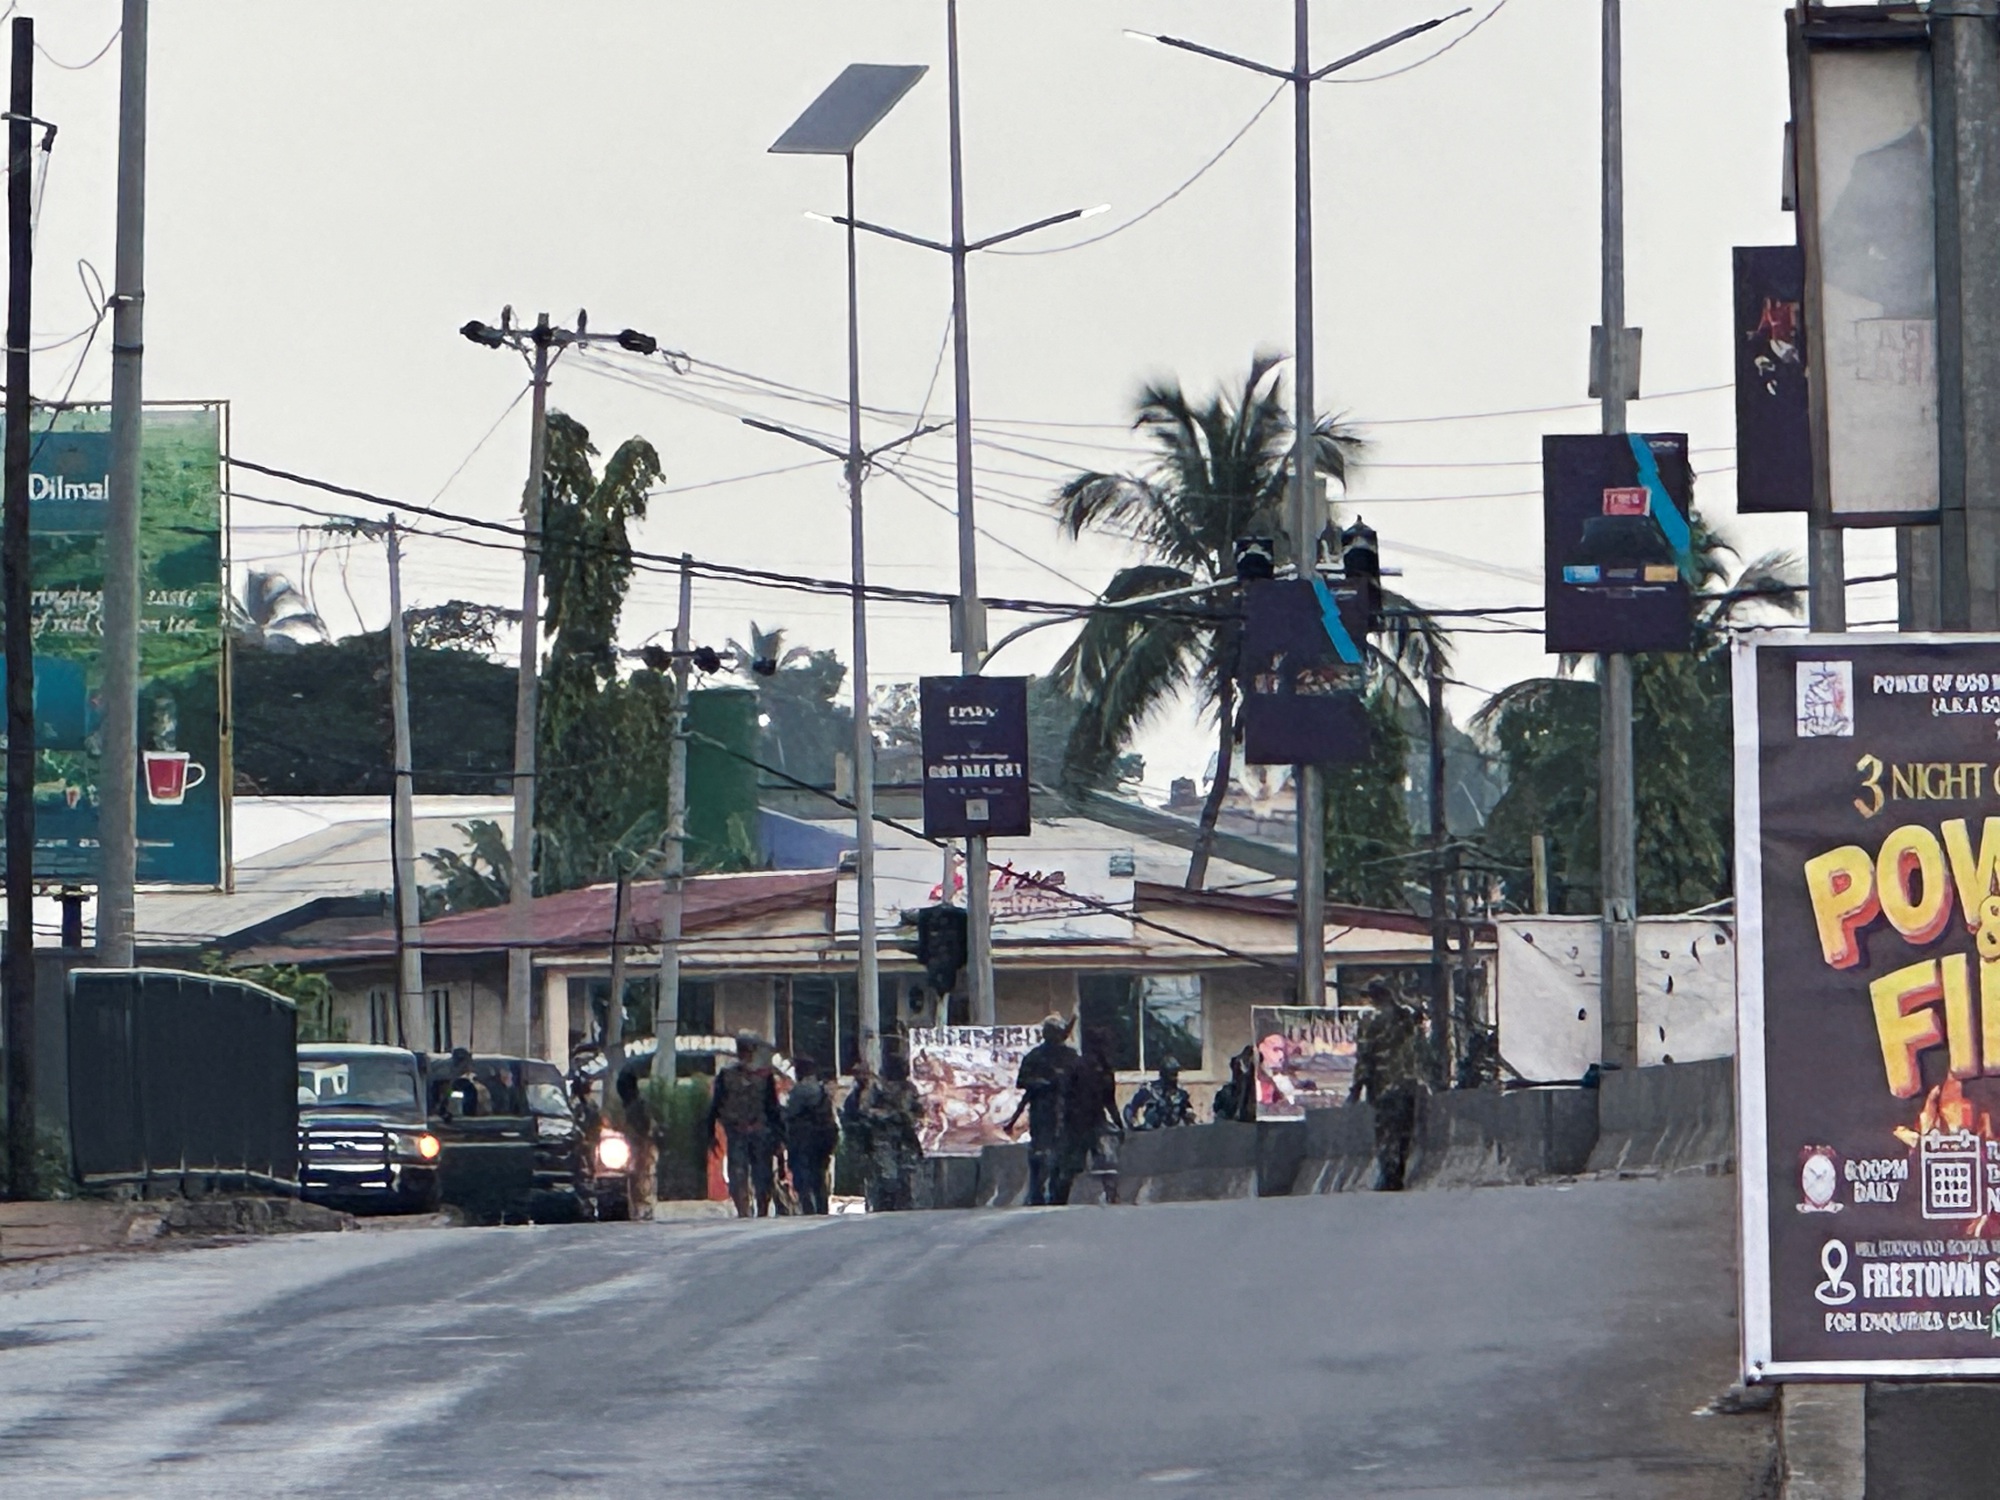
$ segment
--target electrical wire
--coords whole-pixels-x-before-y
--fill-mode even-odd
[[[76,64],[66,63],[52,55],[38,40],[35,44],[35,50],[51,65],[64,71],[83,71],[93,66],[105,57],[122,34],[122,26],[113,32],[111,36],[93,56],[85,62]],[[0,15],[1,21],[15,9],[11,4],[7,12]]]
[[[983,253],[997,256],[1026,257],[1059,254],[1101,243],[1145,221],[1170,204],[1193,186],[1234,149],[1283,94],[1289,85],[1281,82],[1241,127],[1191,175],[1164,196],[1138,213],[1114,226],[1083,239],[1059,245],[1041,248],[1015,249],[994,248]]]
[[[1324,81],[1343,85],[1357,85],[1381,82],[1409,73],[1436,61],[1468,39],[1496,17],[1507,6],[1508,0],[1497,0],[1492,8],[1458,35],[1425,56],[1386,72],[1355,77],[1331,75]]]

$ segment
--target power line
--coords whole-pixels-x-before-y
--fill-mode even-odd
[[[53,56],[38,40],[35,44],[35,50],[52,66],[67,71],[84,71],[103,59],[122,35],[122,26],[113,32],[111,36],[95,54],[85,62],[77,64],[66,63]],[[15,8],[10,4],[7,15]],[[0,20],[4,20],[6,15],[0,15]]]
[[[1492,8],[1458,35],[1425,56],[1386,72],[1350,78],[1337,73],[1322,81],[1345,85],[1358,85],[1385,81],[1408,73],[1434,62],[1464,42],[1496,17],[1509,0],[1497,0]]]

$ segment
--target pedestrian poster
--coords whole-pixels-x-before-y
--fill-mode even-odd
[[[1027,679],[1023,677],[923,677],[920,686],[924,831],[929,838],[1023,837],[1031,833],[1028,758]]]
[[[224,657],[222,462],[222,407],[148,407],[141,438],[139,745],[137,776],[137,877],[142,882],[212,886],[222,884],[227,793],[222,704]],[[98,405],[36,418],[31,436],[30,509],[37,758],[35,781],[36,877],[88,885],[96,880],[102,747],[102,604],[110,457],[109,410]]]
[[[1691,639],[1690,581],[1694,569],[1690,475],[1686,434],[1546,435],[1543,440],[1546,644],[1551,653],[1686,651]]]
[[[1739,642],[1734,657],[1737,834],[1739,1102],[1745,1365],[1749,1378],[2000,1374],[2000,949],[2000,637],[1782,636]]]
[[[1804,512],[1811,508],[1813,476],[1803,303],[1804,257],[1797,245],[1736,247],[1733,258],[1735,327],[1734,339],[1737,476],[1738,513]]]
[[[1368,605],[1360,589],[1332,585],[1316,576],[1312,579],[1253,582],[1246,587],[1242,669],[1244,756],[1247,764],[1306,765],[1365,762],[1370,754],[1369,719],[1360,692],[1365,680]]]
[[[1006,1128],[1023,1096],[1016,1083],[1023,1057],[1043,1039],[1038,1026],[912,1028],[907,1034],[908,1062],[920,1102],[919,1140],[926,1156],[977,1156],[986,1146],[1008,1144],[1016,1138]]]

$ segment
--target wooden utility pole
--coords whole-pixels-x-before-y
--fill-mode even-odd
[[[1427,663],[1429,754],[1428,794],[1430,817],[1430,863],[1429,892],[1431,943],[1430,1025],[1433,1081],[1440,1086],[1449,1086],[1450,985],[1449,925],[1446,850],[1449,837],[1446,810],[1446,770],[1443,735],[1445,719],[1443,665],[1434,647]]]
[[[35,1001],[33,899],[35,824],[33,801],[36,753],[33,691],[29,474],[32,417],[30,383],[32,248],[32,153],[34,36],[32,19],[13,20],[9,122],[8,228],[9,256],[4,459],[4,518],[0,520],[0,593],[4,593],[6,691],[5,826],[6,933],[0,980],[5,996],[6,1092],[6,1154],[10,1197],[25,1199],[35,1195]]]
[[[413,768],[407,652],[402,600],[400,530],[395,513],[391,513],[385,526],[390,600],[389,638],[394,760],[391,822],[398,967],[398,1023],[402,1046],[422,1046],[425,1001],[420,930],[420,896],[417,880],[413,799]]]
[[[690,680],[691,620],[691,558],[684,553],[681,562],[678,611],[673,636],[674,699],[669,757],[669,799],[660,908],[660,949],[654,1013],[656,1050],[652,1075],[673,1084],[677,1078],[678,997],[680,986],[680,940],[682,936],[687,803],[686,784],[687,722],[686,706]]]

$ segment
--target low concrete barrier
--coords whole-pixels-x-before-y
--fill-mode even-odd
[[[1517,1184],[1575,1175],[1585,1169],[1598,1135],[1597,1101],[1587,1089],[1526,1089],[1505,1093],[1491,1088],[1430,1095],[1420,1100],[1406,1182],[1413,1187],[1466,1187]]]
[[[1303,1123],[1301,1158],[1290,1190],[1295,1196],[1371,1189],[1376,1179],[1373,1106],[1358,1102],[1352,1105],[1309,1110]]]
[[[976,1157],[954,1156],[927,1157],[915,1179],[912,1197],[917,1209],[961,1209],[976,1206],[982,1159]]]
[[[1028,1182],[1028,1148],[1024,1143],[984,1147],[978,1160],[972,1206],[1002,1208],[1019,1206],[1026,1202]]]
[[[1735,1169],[1734,1059],[1722,1058],[1603,1073],[1600,1086],[1598,1139],[1585,1168],[1591,1172],[1666,1173],[1685,1171],[1729,1172]]]
[[[1258,1195],[1260,1130],[1255,1126],[1232,1121],[1129,1133],[1119,1155],[1119,1190],[1121,1202],[1135,1204],[1253,1197]]]
[[[1306,1142],[1305,1121],[1301,1120],[1257,1121],[1257,1195],[1261,1197],[1290,1195],[1305,1156]]]

